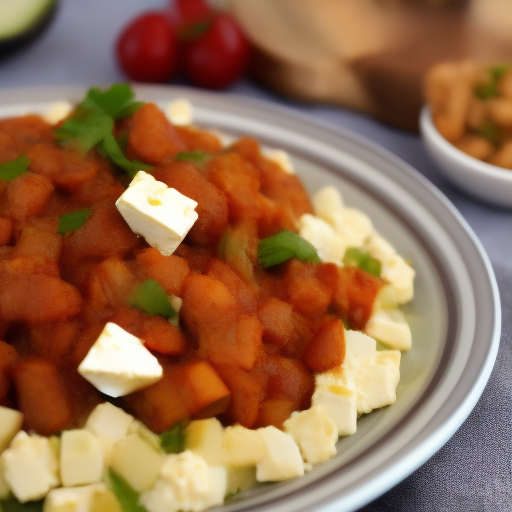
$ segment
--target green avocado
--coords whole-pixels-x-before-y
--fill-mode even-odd
[[[0,0],[0,58],[4,57],[34,41],[49,25],[56,13],[59,1],[57,0]]]

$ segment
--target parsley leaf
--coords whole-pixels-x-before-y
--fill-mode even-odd
[[[136,285],[132,293],[128,299],[129,303],[134,307],[141,309],[151,315],[162,315],[170,320],[176,317],[177,313],[171,305],[169,297],[164,289],[156,280],[150,279]]]
[[[266,268],[273,266],[288,260],[294,257],[302,261],[311,261],[316,263],[320,263],[320,259],[314,246],[298,235],[288,230],[284,230],[277,234],[260,241],[258,248],[258,259],[261,265]]]
[[[136,161],[130,161],[124,154],[112,132],[116,120],[131,114],[137,110],[142,104],[141,102],[132,102],[134,95],[127,84],[116,84],[106,91],[95,88],[89,89],[86,97],[78,106],[71,117],[55,130],[55,134],[61,144],[74,146],[86,152],[95,147],[116,165],[124,170],[132,177],[140,170],[149,170],[152,166]]]
[[[87,219],[91,215],[91,210],[86,208],[81,210],[76,211],[61,215],[59,219],[58,233],[62,234],[67,232],[74,231],[84,225]]]
[[[3,180],[10,181],[14,179],[22,174],[26,171],[30,161],[26,156],[22,154],[14,160],[0,165],[0,179]]]
[[[133,489],[119,476],[110,468],[108,472],[105,476],[105,483],[114,493],[120,504],[123,512],[147,512],[146,508],[138,504],[140,494]]]
[[[489,77],[487,81],[476,86],[475,91],[475,95],[479,98],[483,100],[499,96],[498,83],[501,78],[508,70],[512,68],[512,65],[503,64],[494,67],[489,70]]]
[[[29,502],[25,503],[21,503],[13,496],[8,498],[0,501],[0,511],[5,512],[42,512],[43,508],[43,500]]]
[[[343,260],[344,266],[356,266],[365,271],[379,278],[381,274],[381,262],[372,256],[368,252],[355,247],[348,247],[346,250]]]
[[[185,447],[185,436],[183,426],[179,424],[166,431],[160,434],[160,441],[161,447],[165,453],[172,454],[180,453],[184,451]]]

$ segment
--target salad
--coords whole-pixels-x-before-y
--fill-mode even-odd
[[[356,432],[358,416],[395,402],[401,351],[411,348],[411,333],[400,306],[413,299],[414,270],[375,230],[367,215],[345,205],[339,191],[327,186],[309,198],[286,152],[265,148],[249,136],[233,141],[193,125],[192,106],[184,99],[163,106],[136,101],[128,85],[118,84],[105,91],[92,87],[79,105],[56,104],[44,116],[32,115],[0,120],[0,496],[2,508],[38,506],[48,512],[75,510],[199,511],[218,504],[255,485],[298,477],[336,454],[337,439]]]

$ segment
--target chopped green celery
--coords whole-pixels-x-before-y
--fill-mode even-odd
[[[238,487],[236,491],[230,493],[225,496],[224,501],[226,503],[228,503],[238,496],[242,491],[240,487]]]
[[[381,265],[380,261],[370,255],[368,252],[356,247],[348,247],[346,250],[343,260],[344,266],[356,266],[365,271],[379,278],[381,274]]]
[[[511,64],[502,64],[489,69],[489,76],[487,81],[483,83],[477,85],[474,92],[476,96],[480,99],[484,100],[499,96],[498,83],[503,74],[512,68]]]
[[[147,512],[146,508],[138,504],[140,494],[133,489],[118,475],[111,469],[109,469],[104,478],[107,486],[113,491],[121,506],[123,512]]]
[[[171,454],[175,454],[183,452],[185,448],[185,435],[183,426],[180,423],[170,429],[160,434],[160,443],[162,450],[166,453]]]
[[[311,261],[316,263],[320,263],[320,259],[316,250],[313,245],[308,242],[297,234],[287,230],[284,230],[277,234],[261,240],[258,247],[258,259],[261,265],[266,268],[273,266],[288,260],[294,257],[302,261]]]
[[[136,307],[152,315],[160,315],[165,317],[170,320],[176,317],[177,313],[172,306],[168,294],[156,280],[149,279],[135,286],[133,291],[128,300],[128,301],[132,307]]]
[[[91,209],[84,209],[72,212],[60,216],[59,219],[58,233],[62,233],[61,234],[76,230],[85,224],[87,219],[91,213]]]
[[[190,152],[181,152],[176,155],[174,159],[176,161],[190,161],[197,164],[202,165],[206,163],[211,157],[211,155],[201,150]]]
[[[0,179],[3,180],[10,181],[14,179],[22,174],[26,171],[30,161],[26,156],[22,154],[14,160],[0,165]]]

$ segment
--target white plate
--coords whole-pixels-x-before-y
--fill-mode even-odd
[[[335,510],[339,512],[357,509],[386,491],[410,474],[436,452],[452,435],[468,416],[481,394],[491,372],[498,349],[501,322],[498,290],[488,258],[476,237],[457,211],[437,189],[412,168],[391,154],[367,141],[327,125],[320,124],[273,105],[230,96],[180,88],[142,86],[136,88],[138,98],[163,104],[178,97],[186,97],[194,103],[197,124],[231,134],[255,136],[267,146],[288,150],[298,173],[311,193],[326,184],[333,184],[341,191],[347,204],[361,209],[371,216],[377,229],[406,257],[411,259],[417,272],[415,299],[406,309],[413,332],[413,349],[403,356],[402,373],[395,404],[359,419],[357,434],[338,441],[338,455],[301,478],[287,482],[266,485],[245,493],[239,500],[219,509],[278,512]],[[0,117],[33,111],[44,111],[49,102],[62,99],[80,100],[83,96],[85,88],[65,88],[2,91],[0,95]]]

